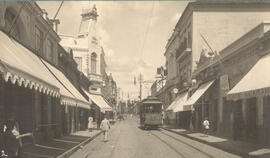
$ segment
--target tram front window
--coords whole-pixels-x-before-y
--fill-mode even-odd
[[[159,110],[161,110],[159,106],[151,104],[152,105],[149,105],[145,106],[145,112],[148,113],[157,113],[161,111]]]

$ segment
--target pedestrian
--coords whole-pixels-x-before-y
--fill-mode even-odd
[[[15,121],[13,120],[9,120],[8,119],[6,127],[7,126],[5,133],[4,132],[5,146],[6,154],[7,154],[9,158],[15,158],[19,157],[19,152],[21,147],[19,139],[19,132],[15,126]]]
[[[108,140],[108,132],[110,128],[110,124],[106,116],[102,121],[100,127],[103,133],[104,137],[104,142],[107,142]]]
[[[92,117],[88,117],[88,128],[89,132],[92,132],[93,124],[93,118]]]
[[[0,154],[1,156],[0,157],[4,157],[5,155],[5,144],[4,143],[5,139],[4,138],[5,126],[4,122],[1,121],[0,124],[0,149],[1,153]]]
[[[208,133],[210,124],[207,117],[206,117],[204,121],[203,120],[204,132],[206,135],[207,137]]]

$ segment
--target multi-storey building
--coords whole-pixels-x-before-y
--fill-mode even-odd
[[[65,108],[73,107],[76,114],[78,108],[89,110],[90,104],[80,93],[60,70],[58,58],[59,51],[58,42],[61,40],[51,25],[57,23],[57,19],[52,21],[47,18],[47,13],[38,6],[35,2],[26,1],[24,2],[0,2],[0,46],[2,51],[0,53],[1,64],[0,69],[0,101],[0,121],[5,122],[11,119],[17,121],[20,127],[20,133],[30,132],[34,134],[37,142],[41,141],[48,140],[54,136],[61,136],[63,132],[63,126],[65,121],[62,117],[64,113]],[[79,120],[73,119],[76,123],[74,123],[72,132],[78,129],[75,125]]]
[[[95,5],[91,8],[83,9],[81,16],[82,17],[77,36],[75,37],[67,35],[59,35],[62,39],[60,43],[66,49],[73,49],[73,57],[76,61],[78,70],[82,72],[87,77],[91,84],[85,91],[89,97],[93,102],[95,106],[92,108],[97,110],[92,110],[91,114],[94,118],[94,121],[100,122],[102,118],[105,111],[113,111],[109,104],[107,100],[106,91],[103,90],[110,85],[106,85],[106,77],[107,79],[106,69],[105,54],[102,46],[100,42],[100,37],[97,30],[97,19],[98,15],[97,10]]]
[[[192,73],[197,69],[197,65],[203,50],[207,47],[207,52],[206,56],[211,56],[225,47],[254,27],[262,21],[270,19],[269,10],[270,3],[262,2],[251,2],[247,3],[235,2],[202,2],[190,2],[185,9],[181,17],[176,25],[173,33],[168,41],[165,52],[166,62],[166,67],[168,71],[167,81],[165,87],[165,95],[167,99],[165,101],[165,106],[169,106],[176,96],[173,92],[174,87],[175,88],[179,89],[178,93],[186,92],[188,88],[192,85]],[[201,83],[193,83],[193,84],[197,85]],[[176,115],[175,117],[172,119],[176,119]]]
[[[78,69],[86,75],[93,84],[91,85],[89,89],[91,93],[101,93],[101,88],[104,84],[102,76],[102,72],[105,71],[106,64],[103,57],[104,51],[100,43],[100,38],[97,32],[97,16],[98,18],[97,10],[94,5],[92,9],[83,9],[81,16],[82,17],[77,37],[70,36],[66,35],[60,35],[61,39],[62,37],[61,45],[66,48],[70,48],[73,50],[73,54],[74,58],[78,65]]]

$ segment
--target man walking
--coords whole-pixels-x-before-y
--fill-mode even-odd
[[[108,132],[110,128],[110,124],[107,118],[105,117],[102,121],[100,127],[103,132],[104,136],[104,142],[107,142],[108,140],[107,136],[108,138]]]

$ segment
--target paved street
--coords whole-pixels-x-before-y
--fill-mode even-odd
[[[139,119],[132,117],[134,118],[129,117],[124,121],[116,123],[112,128],[109,135],[109,140],[107,143],[103,142],[103,135],[101,135],[81,149],[73,154],[70,158],[92,158],[141,158],[166,158],[164,157],[173,158],[177,158],[181,157],[186,158],[190,157],[203,158],[211,157],[224,158],[234,158],[239,157],[220,150],[212,147],[181,136],[180,135],[163,130],[154,130],[148,131],[142,130],[138,127]]]

